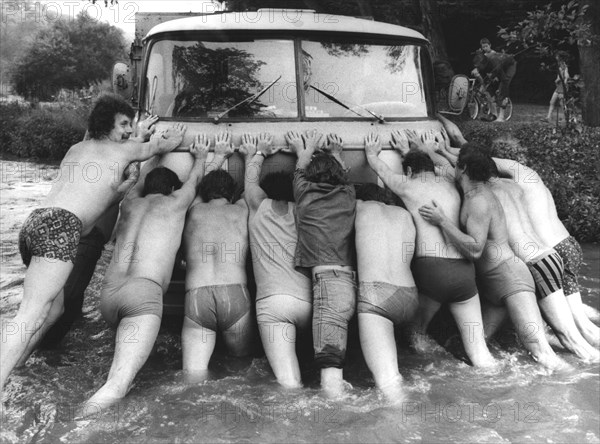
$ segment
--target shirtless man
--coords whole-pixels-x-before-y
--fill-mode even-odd
[[[244,134],[240,151],[246,159],[244,196],[250,211],[248,223],[253,267],[257,287],[256,310],[259,331],[266,355],[279,384],[287,388],[297,388],[302,386],[298,359],[296,353],[297,336],[301,335],[310,337],[310,331],[312,315],[312,294],[311,279],[294,268],[293,257],[297,241],[297,233],[295,221],[295,208],[291,174],[282,171],[269,173],[258,183],[265,158],[277,152],[272,145],[272,136],[262,133],[258,138]]]
[[[538,362],[549,368],[560,368],[567,365],[556,356],[545,337],[541,316],[534,295],[534,282],[524,263],[515,256],[508,243],[509,238],[503,208],[489,188],[488,182],[492,173],[492,166],[480,152],[473,152],[469,156],[466,149],[459,156],[455,171],[456,181],[463,191],[464,198],[460,216],[460,223],[467,232],[463,232],[457,227],[459,222],[448,217],[438,198],[434,197],[418,211],[424,220],[441,229],[446,237],[466,256],[476,261],[478,287],[482,295],[496,305],[506,306],[522,343]]]
[[[419,302],[418,293],[410,268],[415,246],[416,230],[410,213],[396,204],[393,193],[374,184],[365,184],[357,190],[357,214],[355,224],[358,273],[360,278],[357,308],[361,346],[366,362],[374,377],[376,385],[391,402],[399,402],[403,400],[401,386],[402,378],[398,369],[397,349],[394,334],[394,327],[400,326],[407,327],[415,323],[418,312]]]
[[[511,179],[518,184],[523,192],[520,196],[536,234],[544,245],[551,246],[560,256],[564,264],[563,289],[576,325],[582,335],[594,348],[600,345],[600,328],[590,321],[584,310],[578,283],[578,275],[582,260],[582,251],[580,246],[577,242],[569,233],[558,217],[555,204],[552,195],[537,172],[526,166],[510,159],[493,158],[501,175]]]
[[[25,278],[23,299],[17,315],[12,320],[3,322],[1,338],[2,346],[0,352],[0,387],[3,388],[10,373],[18,362],[26,359],[42,336],[63,312],[63,288],[72,269],[80,237],[89,233],[100,216],[116,201],[122,197],[123,186],[131,186],[124,178],[124,172],[130,163],[147,159],[157,154],[168,152],[177,147],[182,141],[185,128],[181,126],[173,127],[162,134],[155,136],[147,144],[123,139],[132,132],[131,122],[134,114],[132,108],[123,100],[114,96],[105,96],[99,100],[92,111],[89,121],[90,140],[83,141],[71,147],[61,163],[58,179],[53,185],[41,208],[34,211],[24,223],[19,239],[21,254],[25,263],[28,267]]]
[[[85,291],[94,273],[97,262],[101,256],[105,245],[110,241],[119,213],[119,201],[105,211],[88,234],[80,238],[74,266],[64,287],[64,312],[61,316],[48,331],[40,342],[39,347],[43,349],[49,349],[56,348],[67,333],[77,318],[81,317]],[[158,116],[150,116],[137,124],[136,134],[129,137],[130,140],[136,140],[140,142],[146,142],[155,131],[155,124],[158,120]],[[134,164],[125,172],[130,174],[129,178],[134,182],[139,176],[139,164]],[[87,131],[84,140],[89,140],[89,135]]]
[[[227,172],[219,168],[233,152],[230,133],[221,133],[216,136],[215,155],[211,167],[212,171],[203,178],[200,184],[197,197],[188,211],[184,232],[184,245],[186,252],[186,278],[185,315],[182,334],[183,369],[193,380],[206,378],[209,362],[215,347],[217,330],[222,332],[225,343],[233,356],[243,356],[248,354],[254,339],[254,321],[251,308],[252,303],[246,284],[246,253],[248,249],[248,208],[244,199],[232,202],[235,190],[235,182]]]
[[[490,184],[490,188],[502,205],[506,218],[510,245],[518,258],[525,262],[534,278],[538,303],[545,318],[564,347],[584,360],[596,361],[600,358],[598,353],[582,336],[577,328],[563,291],[563,263],[558,253],[541,239],[534,228],[528,214],[528,210],[524,204],[525,200],[524,193],[520,186],[510,179],[500,179],[494,170]],[[476,150],[481,153],[480,149],[468,144],[461,149],[461,154],[464,150],[471,151]],[[486,157],[494,164],[489,156],[483,155]]]
[[[155,167],[126,196],[121,206],[120,218],[118,223],[116,244],[112,259],[105,275],[101,296],[100,308],[104,319],[116,329],[115,353],[107,381],[90,399],[86,405],[95,409],[108,407],[126,395],[136,375],[148,358],[157,337],[162,317],[162,297],[170,282],[176,256],[180,244],[187,210],[196,195],[196,188],[203,175],[210,142],[205,135],[197,136],[189,149],[195,159],[187,181],[182,185],[176,173],[165,167]]]
[[[420,214],[419,208],[435,199],[439,201],[449,219],[458,225],[460,206],[460,197],[453,183],[435,174],[433,163],[427,154],[413,150],[404,155],[408,148],[408,140],[404,132],[394,131],[392,135],[392,146],[401,153],[403,173],[395,173],[378,156],[382,149],[381,142],[378,135],[370,134],[365,141],[365,147],[368,163],[386,185],[403,200],[414,221],[416,229],[416,245],[412,271],[419,292],[420,308],[419,332],[424,335],[431,320],[443,303],[448,303],[460,332],[466,353],[474,366],[490,366],[496,364],[485,343],[479,298],[475,281],[475,270],[473,265],[455,245],[447,241],[440,228],[427,223]]]

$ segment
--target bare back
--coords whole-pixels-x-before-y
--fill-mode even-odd
[[[461,225],[466,227],[470,217],[474,216],[478,213],[483,213],[487,215],[489,220],[489,224],[487,228],[487,239],[481,256],[475,263],[478,271],[483,272],[496,268],[499,264],[505,261],[514,259],[514,254],[508,242],[508,233],[504,211],[500,202],[492,192],[487,187],[483,187],[475,194],[468,193],[465,195],[460,217]]]
[[[522,202],[535,229],[535,231],[543,243],[548,246],[554,246],[569,236],[569,232],[564,226],[558,216],[555,203],[552,195],[539,176],[539,180],[519,184],[523,192],[523,197]]]
[[[246,259],[248,252],[248,230],[247,226],[248,208],[242,199],[235,204],[225,203],[214,200],[208,203],[197,203],[191,207],[188,214],[184,231],[184,240],[186,251],[186,290],[209,285],[241,284],[246,282]]]
[[[524,198],[522,189],[515,183],[511,180],[501,179],[493,179],[490,183],[490,188],[501,204],[505,214],[506,222],[508,231],[509,243],[514,252],[517,257],[526,262],[530,261],[545,252],[549,249],[541,240],[537,235],[529,217],[528,212],[523,204]]]
[[[165,292],[170,282],[176,255],[181,243],[181,238],[185,220],[186,207],[177,202],[175,196],[166,196],[158,194],[154,194],[144,197],[139,197],[125,200],[121,207],[121,213],[117,228],[117,239],[112,259],[106,274],[106,280],[130,277],[140,277],[152,280],[162,286]]]
[[[413,219],[416,230],[416,240],[415,257],[432,256],[450,258],[463,258],[461,254],[454,246],[449,245],[440,228],[429,223],[423,219],[418,210],[422,205],[430,205],[434,199],[449,218],[458,226],[461,201],[460,196],[454,184],[445,179],[431,173],[414,176],[403,184],[398,194],[403,200]]]
[[[92,228],[96,221],[107,208],[122,197],[116,189],[123,183],[124,171],[131,161],[130,151],[120,150],[121,144],[113,142],[92,140],[87,140],[72,146],[67,153],[61,163],[59,174],[49,193],[42,204],[42,207],[57,207],[65,209],[76,215],[83,222],[83,234],[87,234]]]
[[[415,287],[410,267],[415,247],[416,230],[411,216],[409,212],[399,207],[386,205],[379,202],[358,200],[355,224],[356,234],[356,245],[358,265],[358,273],[361,281],[368,282],[383,282],[401,286]]]

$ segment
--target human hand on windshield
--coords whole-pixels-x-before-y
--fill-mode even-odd
[[[193,141],[189,148],[190,154],[192,154],[196,160],[206,160],[209,150],[210,144],[210,140],[206,134],[202,133],[195,136]]]
[[[440,131],[441,136],[442,138],[442,142],[438,141],[443,149],[447,150],[451,147],[451,143],[450,138],[447,131],[445,127],[442,127]]]
[[[227,132],[221,132],[216,135],[215,141],[215,157],[219,156],[225,158],[226,158],[232,155],[234,151],[231,142],[231,134]]]
[[[437,153],[439,146],[436,140],[436,137],[433,130],[429,130],[421,134],[421,143],[420,150],[426,152],[432,151]]]
[[[407,137],[410,150],[411,149],[419,149],[421,143],[420,136],[416,131],[411,129],[406,129],[405,133]]]
[[[264,155],[269,156],[274,154],[280,150],[280,147],[273,147],[273,136],[269,133],[260,133],[257,138],[257,147],[258,151],[262,152]]]
[[[341,137],[336,134],[330,133],[326,139],[327,143],[324,148],[324,149],[328,151],[333,155],[340,155],[343,150],[343,141]]]
[[[406,133],[402,131],[396,130],[391,133],[390,145],[396,150],[399,151],[402,156],[404,156],[408,153],[409,149],[409,141]]]
[[[256,137],[248,133],[242,134],[242,143],[239,150],[240,154],[247,158],[245,160],[250,160],[256,154],[257,148],[257,142]]]
[[[180,145],[183,140],[183,137],[187,129],[187,127],[181,123],[177,123],[170,127],[166,130],[156,134],[156,132],[151,136],[150,140],[157,140],[162,152],[167,152],[172,150],[176,148]]]
[[[159,117],[155,115],[151,115],[142,121],[138,123],[136,136],[140,138],[143,141],[147,141],[154,133],[156,129],[155,124],[159,119]]]
[[[367,156],[373,156],[377,157],[382,149],[382,145],[380,139],[378,135],[374,133],[369,133],[365,138],[365,152]]]
[[[292,151],[297,155],[303,151],[304,151],[304,141],[301,134],[295,131],[288,131],[285,136],[285,139],[289,146]]]
[[[323,145],[325,140],[323,134],[319,133],[315,128],[314,130],[310,130],[306,132],[303,136],[306,151],[307,150],[313,152],[318,149],[320,149]]]

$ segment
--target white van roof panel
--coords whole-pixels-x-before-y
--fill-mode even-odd
[[[353,17],[319,13],[309,10],[260,9],[253,12],[239,12],[207,14],[167,21],[153,27],[146,36],[147,38],[160,33],[187,31],[202,31],[219,30],[223,31],[236,30],[298,31],[315,31],[385,35],[426,40],[421,33],[405,27]]]

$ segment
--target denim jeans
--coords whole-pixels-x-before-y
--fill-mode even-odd
[[[321,368],[342,368],[345,360],[349,321],[355,313],[357,296],[356,273],[340,270],[330,270],[316,273],[313,284],[313,342],[315,354],[315,362]]]

